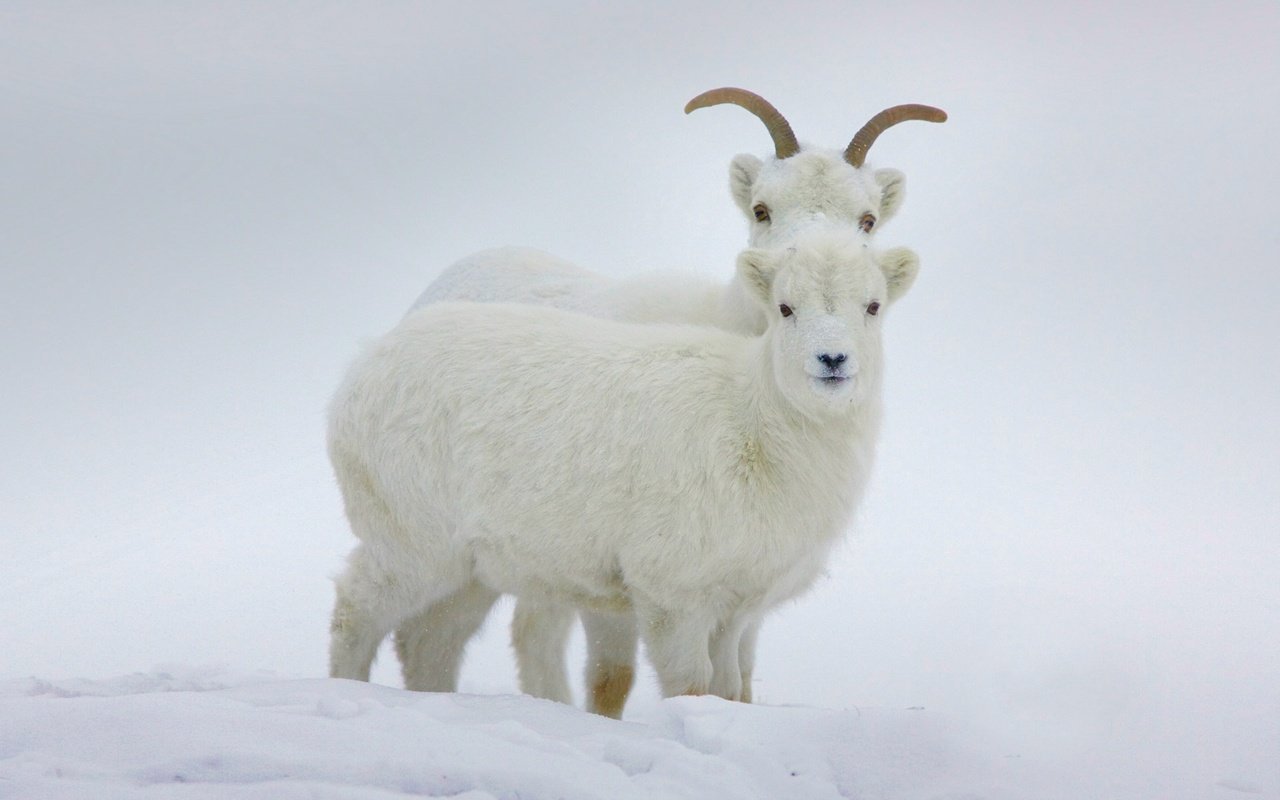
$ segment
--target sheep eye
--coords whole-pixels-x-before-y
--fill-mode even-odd
[[[870,233],[874,227],[877,219],[871,213],[866,213],[860,218],[859,227],[863,232]]]
[[[770,217],[768,207],[762,203],[757,203],[752,209],[755,219],[759,222],[766,222],[770,220]]]
[[[786,304],[782,304],[779,306],[779,310],[783,318],[792,316],[793,312],[792,308]]]
[[[867,313],[871,315],[876,315],[880,308],[880,303],[877,301],[873,301],[868,305],[867,309]]]

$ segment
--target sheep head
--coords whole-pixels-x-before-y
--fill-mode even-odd
[[[766,160],[747,154],[736,156],[730,164],[730,187],[732,196],[749,221],[751,246],[777,246],[792,241],[801,231],[818,224],[857,228],[868,234],[895,214],[905,197],[905,175],[894,169],[873,170],[865,166],[865,155],[878,136],[889,127],[908,120],[946,121],[945,111],[919,104],[895,106],[877,114],[858,131],[844,151],[800,146],[784,116],[760,96],[745,90],[726,87],[703,93],[686,104],[685,113],[717,104],[733,104],[745,108],[763,121],[775,144],[775,155]]]
[[[874,252],[857,233],[831,229],[807,231],[790,247],[778,249],[749,248],[739,255],[738,277],[765,311],[768,320],[765,335],[770,348],[775,383],[791,404],[813,418],[840,412],[878,397],[882,373],[881,323],[885,309],[906,293],[918,274],[919,260],[913,250],[898,248]]]

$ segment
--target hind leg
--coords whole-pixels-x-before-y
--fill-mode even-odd
[[[401,663],[405,688],[418,691],[453,692],[457,690],[458,674],[466,645],[483,623],[499,594],[474,580],[454,592],[433,602],[424,610],[400,624],[395,633],[396,650]]]
[[[572,696],[569,688],[565,663],[565,653],[571,626],[576,615],[574,609],[563,605],[520,598],[516,604],[511,630],[512,646],[516,657],[521,691],[532,696],[572,705]]]
[[[366,545],[360,544],[349,558],[347,570],[336,580],[336,600],[331,624],[330,677],[367,681],[378,646],[389,631],[408,615],[432,599],[430,585],[409,575],[387,569],[374,558]]]
[[[583,611],[582,616],[586,637],[588,655],[586,676],[587,708],[590,712],[619,719],[634,681],[638,637],[635,614],[631,613],[601,613]]]

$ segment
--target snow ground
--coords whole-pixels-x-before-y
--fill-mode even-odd
[[[1261,795],[1261,788],[1229,777],[1191,793],[1143,784],[1131,775],[1103,788],[1094,777],[1056,765],[1031,764],[1017,754],[972,752],[949,719],[922,709],[831,710],[735,704],[709,697],[668,699],[633,721],[617,722],[529,697],[426,694],[336,679],[280,680],[270,676],[176,669],[101,681],[29,679],[0,683],[0,797],[66,800],[114,798],[359,798],[423,797],[594,800],[720,799],[821,800],[828,798],[951,800],[1106,797],[1223,797]]]

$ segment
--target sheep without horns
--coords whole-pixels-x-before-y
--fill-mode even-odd
[[[438,304],[413,312],[357,360],[330,406],[329,451],[358,544],[338,582],[331,641],[331,675],[365,680],[382,636],[410,618],[490,605],[500,592],[545,602],[633,615],[666,695],[690,693],[742,698],[741,639],[769,608],[808,589],[847,523],[869,475],[881,411],[883,312],[914,280],[918,262],[912,251],[895,248],[877,257],[856,238],[826,234],[784,251],[747,250],[739,258],[738,275],[768,319],[764,334],[752,338],[706,327],[626,324],[557,310],[517,305]],[[456,672],[438,677],[440,690],[456,689]]]
[[[685,113],[720,104],[736,104],[761,119],[776,146],[774,155],[763,159],[747,153],[734,157],[730,170],[730,193],[749,223],[749,246],[784,247],[805,231],[824,227],[861,232],[868,237],[896,214],[905,197],[905,175],[894,169],[872,169],[863,164],[869,147],[888,127],[910,119],[943,122],[947,114],[935,108],[917,105],[895,106],[874,115],[842,150],[800,145],[783,115],[760,96],[742,89],[724,88],[703,93],[686,104]],[[683,275],[650,275],[615,281],[540,251],[515,247],[484,250],[451,266],[418,298],[413,307],[445,301],[514,302],[551,306],[631,322],[687,322],[713,325],[733,332],[759,333],[765,326],[763,314],[736,277],[727,284],[693,279]],[[437,685],[439,674],[456,674],[465,644],[484,619],[488,605],[458,601],[452,614],[437,610],[398,629],[396,643],[407,687],[424,689]],[[563,607],[537,605],[523,598],[517,603],[512,632],[522,691],[537,696],[571,703],[563,659],[574,611]],[[637,634],[630,614],[583,613],[588,635],[587,708],[598,713],[619,717],[633,679]],[[755,629],[748,629],[743,644],[745,699],[749,700]]]

